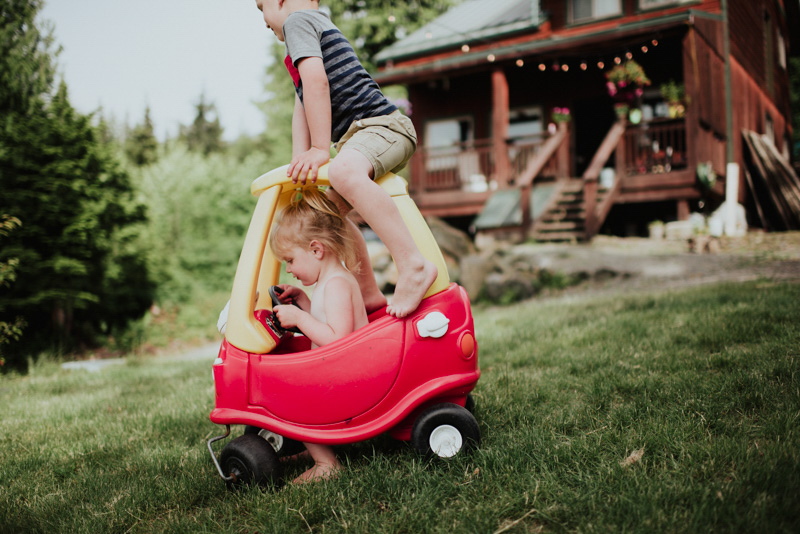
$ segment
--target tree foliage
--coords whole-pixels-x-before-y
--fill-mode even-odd
[[[26,325],[18,342],[8,346],[6,359],[16,366],[40,350],[55,347],[66,349],[92,344],[98,334],[109,334],[143,312],[149,306],[153,287],[136,249],[136,225],[145,221],[145,211],[134,202],[129,177],[116,161],[109,146],[101,142],[90,117],[79,114],[70,105],[66,85],[62,83],[53,91],[53,66],[52,37],[40,33],[34,20],[42,2],[21,0],[0,0],[0,41],[3,79],[13,81],[0,86],[0,213],[20,220],[21,226],[6,236],[0,255],[0,263],[16,262],[16,281],[0,293],[0,321],[13,322],[20,316]]]
[[[206,156],[214,152],[220,152],[225,146],[224,142],[222,138],[223,130],[216,112],[215,104],[206,102],[204,94],[201,94],[200,98],[195,106],[196,112],[195,118],[192,124],[188,126],[181,126],[180,130],[179,139],[184,142],[190,151],[197,152]]]
[[[374,69],[374,57],[378,52],[442,14],[450,7],[457,4],[459,0],[413,0],[406,2],[394,2],[386,0],[342,0],[323,4],[330,10],[331,18],[355,47],[363,64],[369,70]]]
[[[130,162],[139,167],[149,165],[155,162],[158,156],[158,141],[155,136],[154,131],[154,127],[150,115],[150,108],[146,107],[145,114],[142,123],[135,126],[129,131],[125,141],[125,154]]]

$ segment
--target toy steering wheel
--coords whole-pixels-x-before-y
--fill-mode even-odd
[[[277,285],[274,285],[269,287],[268,291],[272,301],[273,308],[278,305],[287,305],[280,301],[279,296],[285,291]],[[272,318],[273,324],[279,329],[296,333],[302,334],[302,331],[298,327],[285,328],[281,325],[277,315],[273,313]],[[296,306],[294,302],[290,304]]]

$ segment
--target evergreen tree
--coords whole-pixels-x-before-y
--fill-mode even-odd
[[[201,94],[199,102],[195,105],[196,113],[194,121],[190,126],[181,126],[179,138],[186,144],[190,151],[197,152],[207,156],[212,153],[221,151],[225,147],[222,137],[223,131],[213,103],[206,103],[204,94]]]
[[[12,341],[18,340],[22,334],[25,324],[24,320],[20,315],[6,320],[0,320],[0,367],[5,366],[5,360],[3,354],[2,346]],[[10,287],[16,279],[16,271],[19,264],[18,258],[8,258],[4,261],[0,262],[0,289]],[[21,224],[18,218],[3,215],[0,219],[0,238],[5,237]],[[0,302],[0,315],[3,311],[3,302]]]
[[[125,154],[130,162],[139,167],[150,165],[156,161],[158,156],[158,142],[154,133],[154,127],[150,115],[149,105],[145,110],[144,121],[129,131],[125,141]]]
[[[26,325],[19,340],[6,349],[6,360],[18,366],[30,355],[54,346],[67,350],[94,342],[97,333],[109,333],[141,314],[150,304],[153,287],[135,249],[136,224],[145,220],[144,210],[133,202],[129,176],[121,170],[108,145],[101,143],[89,116],[80,115],[70,105],[66,86],[63,82],[54,93],[52,89],[53,56],[50,50],[52,39],[39,33],[34,20],[42,2],[19,0],[0,0],[0,43],[3,80],[12,80],[0,88],[0,213],[21,220],[21,226],[6,237],[0,253],[0,264],[16,261],[16,281],[0,293],[0,322],[10,323],[20,316]]]

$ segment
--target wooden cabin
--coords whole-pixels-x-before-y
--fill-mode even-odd
[[[439,216],[484,230],[516,228],[539,240],[587,240],[600,231],[620,235],[643,235],[651,221],[687,220],[691,212],[712,210],[724,200],[727,162],[732,160],[746,170],[743,131],[763,134],[788,158],[791,134],[787,56],[800,53],[800,0],[727,0],[727,5],[719,0],[465,0],[430,23],[378,53],[379,70],[374,77],[383,86],[398,84],[406,86],[420,144],[409,168],[409,189],[423,214]],[[651,84],[639,86],[627,109],[609,91],[607,73],[630,60],[641,66]],[[746,206],[750,225],[759,226],[745,172],[739,173],[738,201]],[[667,102],[666,84],[685,93],[679,102]],[[727,10],[727,32],[723,10]]]

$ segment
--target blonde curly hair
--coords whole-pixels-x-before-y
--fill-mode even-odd
[[[346,266],[349,271],[357,274],[360,270],[360,263],[358,259],[357,244],[348,230],[346,222],[333,201],[317,187],[311,187],[298,192],[289,205],[279,214],[269,238],[269,245],[276,258],[284,258],[292,247],[306,248],[313,239],[322,243],[327,253],[331,253]]]

